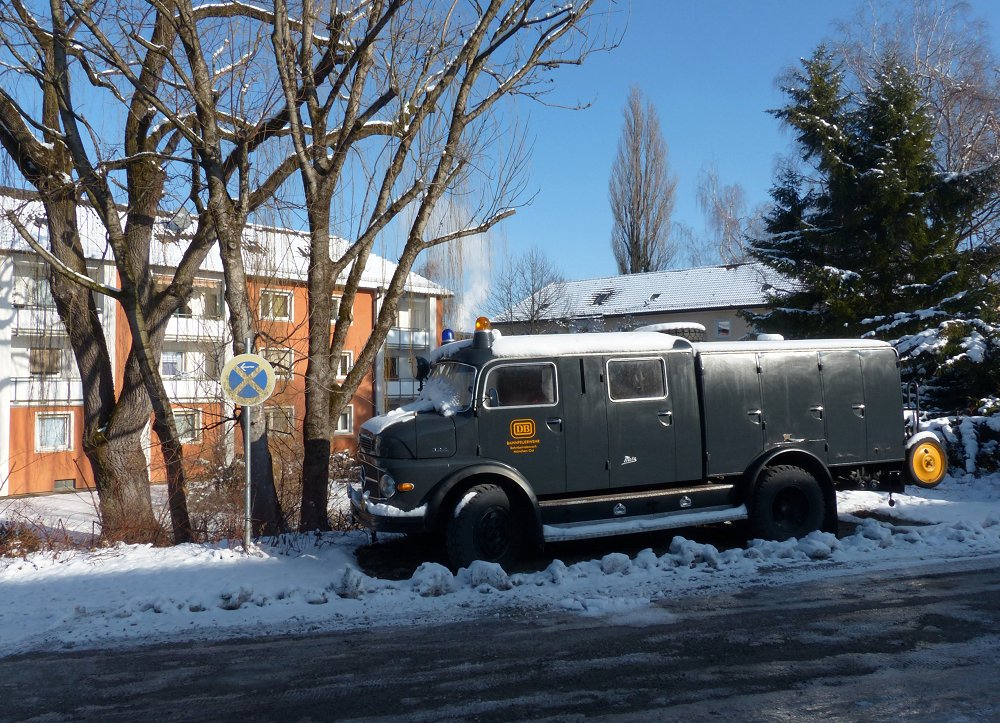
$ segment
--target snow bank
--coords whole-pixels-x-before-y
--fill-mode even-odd
[[[354,552],[369,541],[363,532],[287,536],[253,549],[251,554],[222,545],[185,545],[169,548],[121,545],[105,550],[38,553],[23,559],[0,558],[0,656],[53,647],[99,647],[172,638],[199,639],[279,634],[460,619],[508,607],[558,610],[642,621],[649,615],[661,615],[671,599],[707,590],[779,583],[786,574],[821,576],[834,570],[896,565],[1000,553],[1000,476],[977,478],[947,478],[940,487],[911,496],[895,496],[896,506],[889,507],[886,494],[867,492],[841,493],[841,515],[859,522],[854,534],[841,538],[822,532],[783,542],[753,541],[744,549],[723,550],[677,536],[661,555],[648,548],[631,557],[620,552],[568,565],[556,558],[545,570],[510,574],[494,563],[477,562],[455,574],[438,563],[421,564],[408,580],[391,582],[361,573]]]

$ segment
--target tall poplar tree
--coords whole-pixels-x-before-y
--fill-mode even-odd
[[[611,245],[620,275],[665,270],[677,250],[670,240],[670,218],[673,208],[677,179],[669,173],[667,161],[668,148],[662,134],[657,113],[651,103],[643,101],[642,92],[636,87],[632,87],[623,113],[624,123],[609,183],[609,197],[613,218]]]

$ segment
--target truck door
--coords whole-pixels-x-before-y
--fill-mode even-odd
[[[823,397],[817,352],[765,352],[758,355],[761,372],[761,387],[764,410],[765,442],[768,447],[789,444],[809,450],[822,460],[827,458]]]
[[[829,447],[828,460],[829,465],[856,463],[865,460],[867,453],[866,410],[860,353],[854,350],[822,351],[820,355],[828,443]]]
[[[566,492],[579,492],[608,489],[610,485],[608,446],[607,399],[603,356],[581,356],[558,358],[559,390],[564,412],[564,435],[566,466]]]
[[[703,406],[707,471],[708,476],[742,474],[751,462],[763,450],[763,415],[760,384],[756,355],[752,352],[736,353],[704,353],[700,355],[701,382],[704,402]]]
[[[606,358],[608,441],[610,477],[611,487],[649,486],[671,482],[676,479],[675,431],[672,407],[667,387],[666,361],[660,356],[644,358]]]
[[[905,457],[902,423],[902,398],[897,356],[894,349],[862,349],[861,358],[865,396],[867,427],[867,459],[875,461],[898,460]]]
[[[563,405],[559,392],[556,364],[551,361],[501,363],[490,368],[485,372],[482,390],[483,400],[479,417],[480,454],[484,458],[496,460],[514,467],[526,478],[537,495],[562,493],[566,486]]]

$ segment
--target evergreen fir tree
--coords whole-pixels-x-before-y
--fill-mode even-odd
[[[785,90],[792,102],[773,114],[795,130],[801,160],[812,173],[786,169],[771,192],[775,207],[765,221],[769,235],[752,243],[753,255],[796,281],[795,291],[774,298],[778,309],[759,321],[765,328],[798,337],[858,335],[865,330],[862,320],[890,311],[911,309],[932,287],[935,294],[952,294],[963,282],[956,245],[954,215],[943,213],[940,198],[950,192],[935,170],[930,125],[919,92],[906,70],[897,64],[885,67],[876,84],[854,99],[845,92],[842,73],[822,47],[795,77],[801,85]]]
[[[772,113],[794,131],[800,163],[781,171],[771,192],[773,207],[766,220],[767,237],[752,241],[752,255],[791,279],[791,287],[774,291],[771,312],[753,318],[759,328],[795,338],[869,335],[896,342],[904,361],[904,373],[913,378],[931,379],[937,402],[952,405],[984,395],[1000,376],[990,358],[1000,345],[995,323],[997,296],[992,272],[998,259],[963,254],[958,247],[963,219],[996,190],[996,167],[961,176],[939,173],[935,166],[932,125],[919,90],[907,70],[890,59],[881,68],[873,84],[854,94],[846,92],[844,73],[822,46],[794,77],[794,85],[784,89],[790,103]]]

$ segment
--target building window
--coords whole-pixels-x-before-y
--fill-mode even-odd
[[[293,365],[293,349],[282,347],[269,347],[262,350],[262,356],[271,364],[274,369],[276,376],[280,378],[287,378],[291,376]]]
[[[720,338],[730,337],[731,332],[731,322],[727,320],[717,320],[716,325],[716,336]]]
[[[75,489],[75,479],[60,479],[54,481],[53,490],[56,491],[70,491]]]
[[[72,414],[68,412],[60,412],[56,413],[36,413],[36,451],[41,452],[63,451],[72,449]]]
[[[196,289],[195,293],[201,304],[203,317],[209,319],[222,319],[222,294],[220,289],[216,288],[203,288],[201,289]]]
[[[292,302],[292,293],[286,291],[262,290],[260,300],[260,315],[262,319],[285,321],[291,320]]]
[[[61,371],[61,349],[55,348],[29,348],[29,372],[31,376],[40,376],[44,375],[49,376],[59,375]]]
[[[399,380],[399,357],[387,356],[385,359],[385,378],[390,381],[395,381]]]
[[[185,362],[184,353],[180,351],[163,351],[161,357],[161,375],[164,377],[180,377],[185,375]]]
[[[336,434],[353,434],[354,429],[353,418],[353,405],[347,405],[341,412],[337,421]]]
[[[200,415],[200,411],[196,410],[180,410],[173,413],[175,425],[177,429],[178,439],[182,444],[186,444],[200,441],[202,432]]]
[[[337,377],[345,377],[353,367],[353,352],[345,351],[340,354],[339,362],[337,370]]]
[[[55,306],[45,268],[38,264],[23,264],[17,263],[15,267],[11,300],[14,307],[30,307],[51,308]]]
[[[338,294],[334,294],[332,297],[331,314],[331,323],[336,324],[339,312],[342,299],[342,295]]]
[[[294,407],[288,406],[274,406],[265,409],[265,421],[267,430],[269,434],[276,434],[291,435],[294,431],[294,424],[295,412]]]

